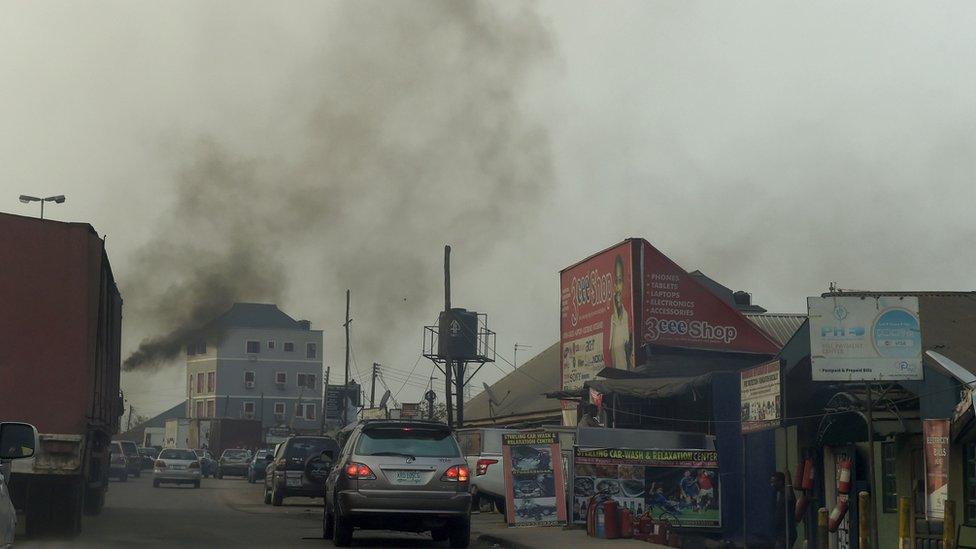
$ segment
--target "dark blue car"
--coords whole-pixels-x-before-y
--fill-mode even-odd
[[[248,482],[254,483],[258,480],[264,479],[266,475],[266,468],[268,464],[267,457],[272,453],[272,449],[261,449],[256,451],[249,464],[246,475]]]

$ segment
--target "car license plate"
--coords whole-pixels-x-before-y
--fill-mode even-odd
[[[301,485],[301,479],[299,478],[287,478],[287,486],[292,487],[302,486]]]
[[[181,465],[172,465],[171,468],[175,470],[181,470],[185,469],[185,466]]]
[[[416,485],[421,484],[422,480],[420,471],[396,471],[394,477],[395,482],[399,484],[409,484]]]

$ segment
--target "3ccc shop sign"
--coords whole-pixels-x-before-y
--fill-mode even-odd
[[[737,330],[734,326],[713,325],[706,321],[694,320],[659,319],[652,317],[645,322],[645,341],[655,341],[662,337],[666,338],[669,336],[696,340],[715,341],[721,341],[727,344],[735,340],[738,334]]]

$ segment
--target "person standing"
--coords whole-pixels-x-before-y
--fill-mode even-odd
[[[622,256],[618,255],[615,260],[614,273],[614,293],[612,301],[612,308],[610,318],[610,363],[605,365],[613,368],[629,370],[633,367],[631,354],[632,355],[633,346],[628,312],[625,308],[623,294],[625,282],[625,269]]]

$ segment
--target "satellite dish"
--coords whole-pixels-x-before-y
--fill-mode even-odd
[[[391,396],[391,392],[390,390],[386,390],[386,391],[381,399],[379,406],[379,408],[386,408],[387,403],[389,399]]]
[[[489,403],[495,405],[499,405],[500,403],[495,396],[490,387],[487,383],[483,382],[483,387],[489,398]]]

